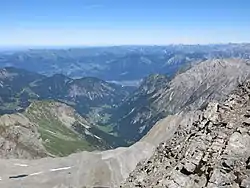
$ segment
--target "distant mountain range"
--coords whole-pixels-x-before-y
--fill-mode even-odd
[[[6,52],[0,52],[0,67],[4,67],[8,66],[20,68],[35,72],[49,76],[56,74],[63,74],[69,77],[75,78],[88,77],[96,77],[108,81],[114,81],[124,84],[137,84],[139,80],[151,74],[166,74],[170,77],[173,77],[179,70],[202,61],[215,58],[237,58],[250,59],[250,44],[225,44],[223,45],[180,45],[158,46],[125,46],[103,47],[81,48],[59,49],[40,49]]]
[[[58,74],[48,77],[21,69],[13,68],[4,68],[0,70],[0,102],[1,104],[0,109],[2,114],[20,111],[28,106],[32,100],[38,100],[51,99],[63,102],[76,108],[78,112],[87,115],[93,108],[97,107],[110,109],[117,105],[134,90],[134,87],[126,87],[106,82],[97,78],[91,77],[87,77],[79,79],[72,79],[60,74]]]

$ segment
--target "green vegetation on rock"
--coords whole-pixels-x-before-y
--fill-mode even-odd
[[[50,154],[57,156],[65,156],[75,152],[84,150],[91,151],[97,148],[92,145],[79,134],[72,128],[70,123],[77,121],[76,116],[71,108],[63,104],[51,101],[36,101],[38,102],[33,102],[30,106],[24,113],[31,121],[39,125],[38,130],[41,135],[42,140],[45,147]],[[64,117],[60,119],[58,116],[62,113]],[[65,112],[58,112],[63,109]]]

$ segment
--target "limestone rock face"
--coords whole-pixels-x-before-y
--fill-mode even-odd
[[[28,118],[21,114],[14,114],[8,115],[0,116],[0,154],[1,158],[11,158],[28,159],[32,159],[44,157],[49,156],[45,149],[40,138],[37,127],[34,123],[30,122]]]
[[[229,97],[224,103],[210,103],[206,109],[201,114],[198,121],[194,122],[191,127],[179,127],[172,138],[168,142],[164,142],[160,144],[151,158],[139,164],[136,169],[122,185],[121,187],[134,187],[153,188],[157,187],[180,188],[199,188],[203,187],[214,188],[227,188],[231,187],[238,188],[245,188],[250,187],[250,122],[250,80],[244,84],[239,86]]]

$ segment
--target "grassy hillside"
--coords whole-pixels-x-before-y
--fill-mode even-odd
[[[59,156],[63,156],[68,155],[75,152],[84,150],[91,151],[96,149],[105,148],[105,147],[101,139],[86,130],[90,127],[87,122],[77,114],[75,112],[72,108],[64,104],[56,102],[50,101],[38,101],[32,103],[23,114],[27,117],[33,122],[39,125],[38,129],[42,139],[44,145],[48,152],[54,155]],[[81,126],[84,132],[80,134],[74,130],[72,126],[77,123]],[[91,139],[95,139],[97,145],[93,145],[93,143],[89,141],[89,137],[94,137]]]

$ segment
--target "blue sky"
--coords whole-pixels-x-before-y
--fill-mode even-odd
[[[0,46],[41,46],[96,45],[143,44],[193,44],[239,42],[250,42],[250,0],[0,0]]]

